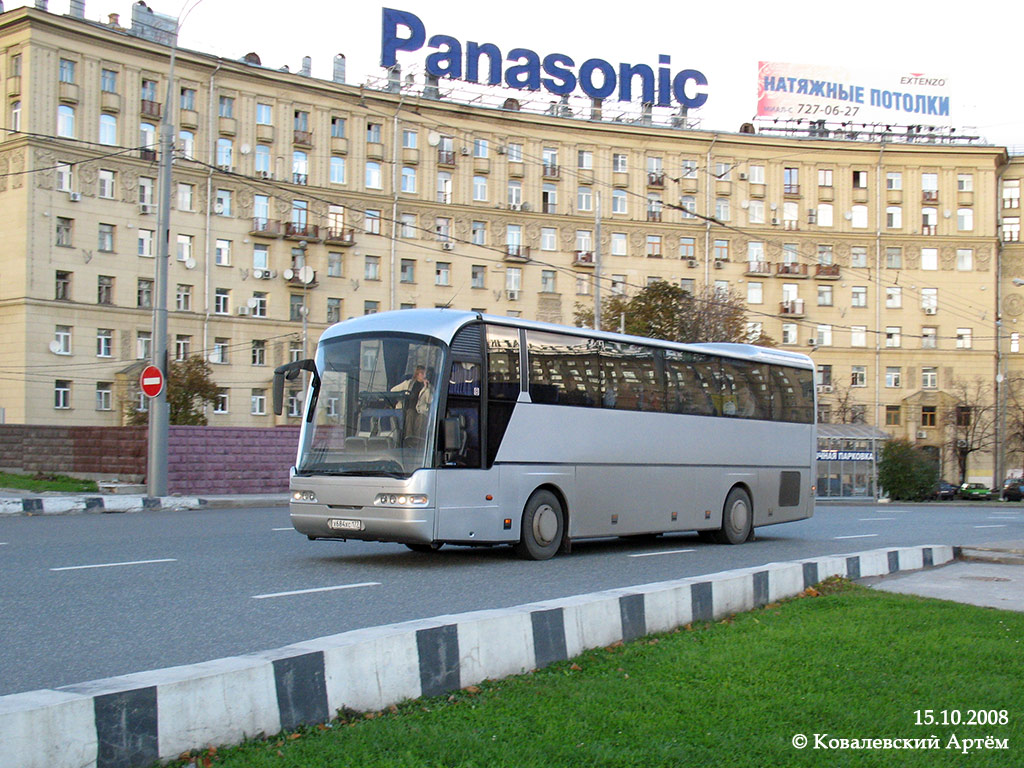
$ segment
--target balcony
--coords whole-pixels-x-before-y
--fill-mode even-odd
[[[777,265],[777,275],[798,278],[806,278],[808,275],[807,265],[798,263],[781,263]]]
[[[350,246],[354,244],[354,229],[350,228],[346,228],[328,227],[323,230],[323,235],[325,243],[331,245],[335,245]]]
[[[651,187],[664,187],[665,177],[664,172],[647,172],[647,184]]]
[[[312,278],[308,283],[304,283],[300,276],[301,269],[285,269],[283,275],[286,283],[293,286],[308,288],[314,288],[318,286],[317,273],[315,270],[310,270],[312,273]],[[291,320],[302,320],[301,314],[297,317],[292,317]]]
[[[840,266],[837,264],[817,264],[815,271],[815,278],[824,279],[836,280],[840,278]]]
[[[939,195],[938,190],[922,190],[922,202],[927,203],[937,203],[939,199]]]
[[[507,244],[505,248],[505,260],[515,262],[526,262],[530,260],[530,247],[517,244]]]
[[[146,161],[155,162],[157,158],[157,153],[156,149],[139,149],[139,155],[141,159]]]
[[[293,144],[309,147],[312,147],[312,132],[307,130],[301,130],[295,129],[293,132]]]
[[[542,171],[544,179],[554,179],[556,180],[560,178],[560,166],[556,164],[545,164]]]
[[[799,197],[801,194],[800,184],[784,184],[784,195],[791,197]]]
[[[439,149],[437,155],[437,161],[439,165],[451,166],[455,166],[456,162],[456,153],[452,150],[447,150]]]
[[[555,214],[557,208],[556,203],[552,202],[542,202],[541,207],[541,212],[547,214]]]
[[[745,274],[753,276],[760,275],[772,275],[772,263],[764,261],[748,261],[746,267]]]
[[[784,316],[793,317],[801,317],[805,316],[804,299],[792,299],[780,302],[780,314]]]
[[[161,115],[161,103],[144,99],[142,99],[140,107],[140,116],[143,117],[156,119],[160,119]]]
[[[250,230],[250,235],[271,238],[276,238],[280,236],[280,222],[277,220],[273,220],[263,217],[253,217]]]
[[[647,222],[662,222],[662,210],[655,210],[647,209]]]
[[[799,221],[794,219],[784,219],[783,222],[784,229],[788,231],[799,231]]]
[[[292,183],[296,185],[300,185],[304,186],[307,185],[308,179],[308,174],[301,173],[297,173],[293,172],[292,177]]]
[[[285,222],[284,227],[284,238],[289,239],[319,241],[319,228],[315,225],[311,225],[294,222]]]
[[[922,235],[933,236],[937,234],[937,225],[933,224],[922,224]]]
[[[574,266],[585,267],[595,267],[594,251],[583,251],[577,250],[575,252],[574,263],[573,261]]]

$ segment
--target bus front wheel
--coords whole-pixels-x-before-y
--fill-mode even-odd
[[[716,542],[722,544],[740,544],[750,538],[753,529],[752,512],[752,505],[748,494],[741,488],[732,488],[728,495],[723,509],[722,528],[712,533]]]
[[[545,560],[551,558],[560,548],[564,533],[564,512],[558,498],[551,491],[539,490],[532,495],[525,506],[522,519],[520,541],[515,547],[516,554],[521,558],[535,560]]]

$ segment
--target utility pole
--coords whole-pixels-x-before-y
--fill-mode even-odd
[[[167,326],[167,293],[170,224],[170,204],[174,133],[171,117],[173,106],[173,89],[176,40],[171,49],[166,98],[160,129],[158,148],[159,169],[158,176],[157,252],[155,262],[152,364],[159,368],[164,378],[165,384],[160,394],[150,400],[149,417],[147,465],[147,494],[152,497],[166,496],[167,492],[167,476],[169,423],[169,408],[167,400],[168,372]]]
[[[600,330],[602,321],[601,310],[601,255],[600,251],[601,237],[601,192],[596,191],[595,220],[594,263],[594,330]]]

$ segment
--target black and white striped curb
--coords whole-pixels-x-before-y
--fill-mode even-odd
[[[407,699],[443,694],[488,679],[499,679],[577,656],[583,651],[670,630],[694,621],[713,620],[796,595],[809,586],[834,575],[856,579],[941,565],[955,559],[953,546],[919,546],[876,550],[753,567],[494,610],[465,613],[347,632],[261,653],[0,697],[0,737],[4,765],[20,768],[141,768],[193,749],[236,743],[250,737],[328,721],[341,708],[373,712]]]
[[[0,516],[33,515],[54,515],[80,513],[119,513],[163,509],[198,509],[206,504],[205,500],[195,497],[177,496],[155,497],[136,495],[107,495],[103,496],[62,496],[0,499]]]

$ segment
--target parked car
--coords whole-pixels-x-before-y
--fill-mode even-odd
[[[939,480],[932,498],[939,500],[952,500],[956,498],[957,494],[957,487],[943,480]]]
[[[958,494],[959,498],[966,500],[988,500],[995,498],[992,491],[988,487],[981,483],[964,483],[960,488]]]
[[[1007,501],[1021,501],[1024,496],[1024,479],[1014,478],[1016,479],[1008,479],[1005,483],[1002,492],[1002,498]]]

